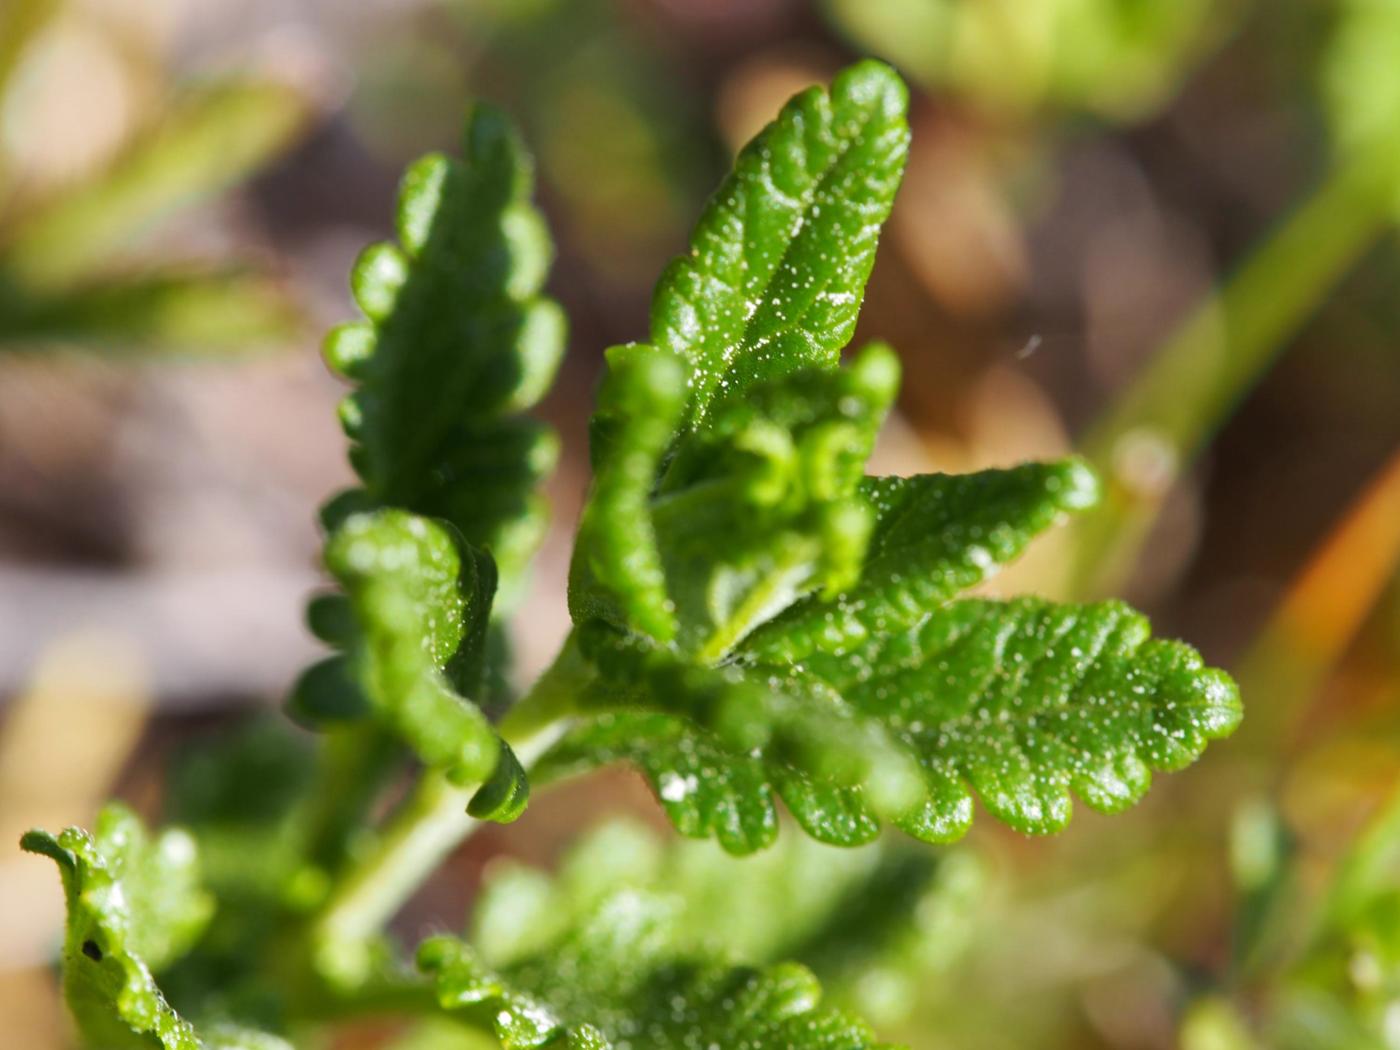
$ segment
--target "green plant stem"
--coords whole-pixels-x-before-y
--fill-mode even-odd
[[[467,815],[466,808],[477,786],[456,787],[439,771],[427,770],[377,840],[373,848],[344,874],[311,928],[316,967],[337,984],[353,985],[367,977],[370,965],[368,939],[388,921],[455,847],[477,829],[481,822]],[[502,722],[501,733],[526,772],[559,736],[587,670],[571,635],[550,667]]]
[[[1117,403],[1085,436],[1080,446],[1106,482],[1103,503],[1076,524],[1076,566],[1072,587],[1076,597],[1092,598],[1115,589],[1133,569],[1138,552],[1171,486],[1291,337],[1392,218],[1394,199],[1393,164],[1364,154],[1338,166],[1320,187],[1271,233],[1218,294],[1196,308]]]
[[[324,912],[315,924],[313,936],[317,967],[338,983],[353,985],[366,978],[370,962],[366,942],[395,912],[445,856],[479,824],[464,812],[473,792],[450,784],[439,771],[427,770],[366,857],[353,867],[337,886]]]

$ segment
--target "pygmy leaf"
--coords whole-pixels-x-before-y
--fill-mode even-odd
[[[607,352],[608,371],[590,427],[595,477],[579,528],[569,587],[571,614],[581,621],[596,617],[634,628],[660,641],[670,641],[676,630],[674,607],[668,593],[650,509],[650,499],[684,402],[686,371],[678,359],[643,345],[618,346]]]
[[[623,426],[608,402],[595,418],[593,433],[598,470],[576,546],[570,592],[571,611],[578,624],[593,619],[667,643],[698,664],[713,664],[727,655],[751,630],[802,597],[823,588],[834,592],[856,580],[874,520],[874,511],[859,490],[863,467],[898,385],[898,364],[891,350],[870,346],[845,369],[803,368],[779,379],[758,382],[712,406],[707,430],[682,437],[661,470],[661,456],[675,414],[658,415],[659,392],[633,397],[633,414]],[[657,375],[664,358],[644,347],[629,347],[628,374]],[[679,379],[667,365],[668,390],[679,392]]]

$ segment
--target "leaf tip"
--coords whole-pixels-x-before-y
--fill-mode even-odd
[[[19,841],[20,849],[25,852],[49,857],[61,866],[71,870],[76,866],[76,856],[66,848],[50,833],[41,829],[32,829],[23,833]]]
[[[1072,456],[1061,461],[1047,483],[1060,507],[1065,510],[1076,511],[1090,508],[1097,504],[1101,497],[1101,485],[1097,474],[1084,457]]]
[[[860,104],[877,106],[881,115],[891,119],[902,118],[907,113],[909,101],[908,88],[897,72],[888,64],[875,59],[865,59],[843,70],[833,82],[833,97],[847,97]]]

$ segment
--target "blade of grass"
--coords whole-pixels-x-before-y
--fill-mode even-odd
[[[111,253],[164,218],[209,197],[238,182],[286,148],[306,122],[310,112],[307,100],[298,90],[282,83],[228,81],[190,92],[150,133],[139,139],[101,176],[48,202],[10,226],[0,247],[0,265],[16,280],[32,289],[56,289],[93,274]]]
[[[282,341],[295,332],[299,318],[295,306],[274,282],[252,273],[159,274],[87,285],[75,291],[35,296],[0,282],[0,352],[39,350],[56,343],[82,346],[96,350],[137,355],[173,352],[240,352]]]

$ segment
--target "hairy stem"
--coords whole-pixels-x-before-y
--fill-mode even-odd
[[[1390,220],[1394,195],[1389,166],[1366,154],[1342,165],[1264,240],[1221,290],[1193,311],[1114,406],[1084,437],[1081,448],[1106,479],[1104,503],[1076,523],[1078,561],[1072,586],[1077,596],[1091,597],[1115,588],[1129,572],[1168,491],[1190,461],[1328,293]]]

